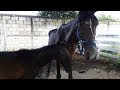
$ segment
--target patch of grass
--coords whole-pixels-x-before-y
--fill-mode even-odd
[[[100,59],[110,61],[112,60],[112,58],[104,56],[102,56],[101,54]]]
[[[105,60],[110,63],[111,66],[115,68],[120,69],[120,59],[114,59],[109,57],[103,56],[100,57],[102,58],[100,59]],[[120,51],[116,52],[107,50],[99,50],[102,52],[106,53],[120,56]],[[114,48],[119,49],[120,47],[120,45],[111,44],[113,45],[109,46],[109,48],[112,48],[110,49]]]
[[[120,69],[120,60],[113,60],[115,61],[111,61],[111,64],[114,68],[119,69]]]
[[[111,54],[116,55],[118,55],[118,52],[116,52],[105,50],[99,50],[102,52]]]
[[[113,68],[120,69],[120,59],[113,59],[109,57],[101,56],[100,57],[101,59],[106,61],[110,63],[110,64]]]

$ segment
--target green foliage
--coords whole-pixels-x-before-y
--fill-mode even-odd
[[[38,16],[42,17],[43,18],[54,18],[52,19],[61,18],[68,18],[66,19],[75,18],[77,16],[77,12],[75,11],[39,11]]]
[[[117,21],[110,15],[106,16],[103,14],[102,14],[96,18],[98,18],[98,20],[102,21],[106,20],[113,21]]]

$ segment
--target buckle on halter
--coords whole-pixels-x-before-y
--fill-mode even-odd
[[[83,56],[83,50],[84,52],[82,45],[82,41],[81,39],[78,43],[78,48],[81,56],[82,54]]]
[[[80,40],[79,42],[78,40],[78,45],[81,46],[82,44],[82,40]]]

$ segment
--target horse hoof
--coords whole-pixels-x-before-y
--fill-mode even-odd
[[[61,74],[60,76],[56,76],[57,79],[61,79]]]

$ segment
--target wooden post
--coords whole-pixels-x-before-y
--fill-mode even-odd
[[[62,24],[65,24],[65,18],[62,19]]]

